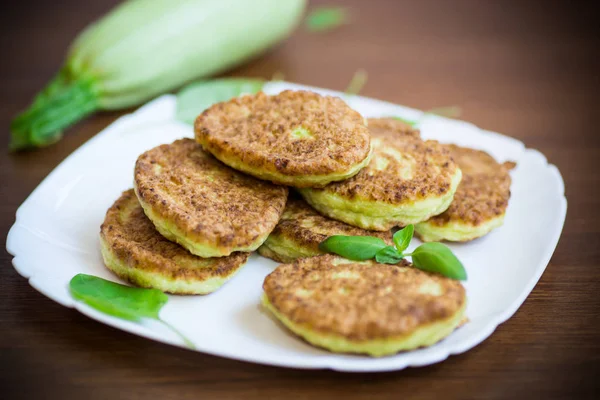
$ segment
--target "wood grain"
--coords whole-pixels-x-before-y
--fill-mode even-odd
[[[315,36],[301,30],[283,44],[245,66],[232,71],[232,75],[269,77],[281,70],[289,81],[343,90],[357,68],[364,68],[370,76],[362,94],[422,109],[451,105],[462,106],[463,118],[482,127],[508,134],[543,152],[565,177],[569,209],[563,236],[545,274],[519,311],[487,340],[469,352],[432,366],[379,374],[343,374],[330,371],[289,370],[238,362],[181,350],[153,342],[107,327],[53,302],[36,292],[11,268],[11,256],[0,251],[0,394],[2,399],[143,399],[236,399],[399,398],[484,398],[488,399],[547,398],[593,398],[598,392],[600,305],[600,201],[599,144],[597,130],[600,61],[597,55],[600,43],[591,2],[577,4],[528,1],[343,1],[353,11],[353,23],[330,33]],[[116,1],[48,1],[23,0],[4,7],[0,17],[0,45],[3,56],[0,65],[0,117],[3,127],[0,166],[0,233],[3,244],[18,205],[62,159],[121,114],[101,113],[69,129],[63,141],[45,150],[6,155],[9,120],[58,69],[69,42],[85,25],[109,9]],[[537,234],[534,226],[522,238]]]

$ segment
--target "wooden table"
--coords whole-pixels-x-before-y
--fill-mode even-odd
[[[347,1],[354,11],[353,23],[329,34],[313,35],[301,31],[266,55],[230,74],[269,77],[281,70],[290,81],[342,90],[359,67],[368,71],[369,80],[362,94],[422,109],[459,104],[463,110],[462,118],[517,138],[543,152],[565,177],[569,209],[563,236],[545,274],[520,310],[486,341],[469,352],[432,366],[382,374],[343,374],[330,371],[308,371],[274,368],[223,359],[159,344],[107,327],[40,295],[12,269],[10,255],[0,250],[0,399],[108,399],[311,398],[434,398],[590,398],[598,390],[599,342],[600,194],[599,143],[597,134],[599,78],[598,40],[591,5],[555,5],[526,1]],[[0,235],[3,244],[17,208],[48,173],[70,153],[121,114],[116,112],[96,115],[70,129],[62,142],[45,150],[6,155],[9,120],[55,72],[71,39],[89,22],[106,11],[117,1],[50,1],[21,0],[3,8],[0,18],[0,42],[2,46],[0,105],[3,147],[0,159]],[[535,235],[536,226],[522,236]]]

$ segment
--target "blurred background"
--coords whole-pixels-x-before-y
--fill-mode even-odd
[[[3,250],[0,255],[0,387],[21,398],[65,398],[78,393],[90,398],[161,396],[167,398],[190,398],[200,389],[234,399],[250,393],[262,398],[282,396],[304,398],[302,393],[325,397],[333,389],[348,395],[418,394],[462,397],[519,398],[526,396],[564,399],[575,388],[582,395],[598,387],[592,374],[598,358],[597,325],[598,296],[591,293],[597,290],[600,236],[600,177],[598,171],[599,142],[595,127],[599,106],[600,39],[595,2],[546,2],[530,0],[483,1],[479,0],[346,0],[309,1],[308,11],[322,5],[344,7],[350,16],[345,24],[326,32],[310,32],[302,25],[287,39],[261,56],[221,75],[267,78],[282,75],[288,81],[344,91],[356,71],[363,68],[369,77],[360,94],[424,110],[457,105],[462,111],[460,118],[524,141],[527,146],[539,149],[559,168],[566,182],[569,211],[565,230],[548,270],[521,310],[484,343],[472,351],[435,366],[357,379],[354,375],[341,377],[332,372],[302,372],[257,366],[190,353],[128,335],[99,324],[41,297],[10,266],[11,257]],[[17,207],[54,167],[75,149],[126,111],[99,112],[69,128],[62,141],[45,149],[8,155],[9,122],[57,72],[73,39],[83,28],[118,4],[118,0],[21,0],[3,4],[0,16],[0,126],[0,242],[4,243]]]
[[[340,90],[345,88],[355,72],[362,68],[368,73],[368,80],[361,94],[421,109],[455,105],[462,108],[462,118],[491,129],[525,140],[528,146],[542,148],[556,131],[575,133],[562,136],[571,140],[583,140],[597,105],[599,40],[593,19],[593,2],[581,2],[575,7],[566,2],[543,2],[531,0],[495,1],[465,0],[442,1],[438,0],[407,1],[395,0],[314,0],[309,2],[309,10],[325,5],[345,7],[349,15],[347,23],[328,32],[310,33],[302,25],[285,41],[258,58],[230,71],[226,75],[270,78],[279,72],[289,81]],[[0,88],[3,104],[1,117],[5,122],[27,106],[33,95],[45,85],[60,67],[70,43],[83,28],[118,4],[118,0],[60,1],[23,0],[2,6],[0,43],[4,56],[0,68],[3,83]],[[85,140],[87,129],[74,128],[66,136],[69,143],[60,145],[71,150]],[[95,119],[94,127],[102,128],[116,115],[102,115]],[[547,118],[550,110],[557,118]]]

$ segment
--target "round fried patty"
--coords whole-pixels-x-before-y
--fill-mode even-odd
[[[330,255],[299,259],[291,264],[282,264],[266,277],[263,285],[264,293],[263,303],[287,327],[311,343],[333,351],[363,353],[379,356],[433,344],[452,332],[461,323],[466,305],[466,296],[464,287],[457,281],[413,268],[405,261],[398,265],[381,264],[370,262],[354,262]]]
[[[249,253],[238,252],[226,257],[212,258],[203,258],[192,255],[182,247],[164,238],[156,230],[153,224],[146,216],[133,191],[129,190],[124,192],[108,211],[100,232],[102,255],[106,266],[118,276],[138,286],[158,289],[165,292],[181,294],[206,294],[217,290],[242,267],[249,257]]]
[[[461,178],[461,171],[452,159],[449,150],[436,141],[422,141],[419,133],[401,121],[393,119],[377,119],[373,118],[368,120],[374,151],[370,163],[356,175],[344,181],[332,183],[323,188],[300,189],[300,192],[307,202],[324,215],[365,229],[385,231],[395,226],[403,226],[423,221],[446,210],[450,203]]]
[[[447,240],[452,241],[468,241],[482,236],[488,233],[493,229],[502,225],[510,196],[511,179],[509,173],[510,169],[514,168],[515,164],[511,162],[499,163],[492,157],[484,151],[452,145],[446,145],[463,173],[463,177],[454,196],[453,201],[445,212],[415,226],[415,231],[422,240],[427,241]]]
[[[371,149],[369,132],[361,115],[352,109],[340,98],[320,95],[312,92],[287,90],[277,95],[269,96],[263,93],[235,98],[229,101],[216,104],[206,110],[196,119],[195,126],[196,139],[204,149],[229,166],[259,178],[281,184],[298,187],[321,187],[331,182],[345,179],[355,174],[368,163]]]
[[[315,256],[323,253],[319,248],[319,244],[331,236],[336,235],[363,236],[374,236],[382,239],[392,246],[392,236],[391,231],[384,232],[370,231],[355,227],[323,216],[316,211],[300,198],[289,198],[282,216],[278,224],[258,251],[262,255],[279,262],[291,262],[297,258]]]
[[[288,192],[287,188],[258,180],[227,167],[206,152],[191,139],[181,139],[169,145],[162,145],[146,152],[138,158],[135,168],[135,190],[142,207],[159,232],[168,239],[179,243],[193,254],[203,257],[225,256],[237,251],[253,251],[261,245],[276,225],[284,209]]]

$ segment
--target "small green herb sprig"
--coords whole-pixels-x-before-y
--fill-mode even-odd
[[[319,247],[322,251],[339,255],[350,260],[361,261],[373,259],[380,263],[396,264],[406,257],[410,256],[415,267],[425,271],[438,273],[450,278],[460,280],[467,280],[466,270],[460,261],[447,246],[436,242],[422,244],[410,253],[405,253],[413,237],[414,231],[414,225],[409,225],[393,234],[394,246],[389,246],[380,238],[369,236],[354,236],[334,235],[320,243]]]
[[[322,6],[310,11],[305,20],[306,29],[310,32],[324,32],[333,30],[349,22],[349,13],[347,9],[343,7],[327,6]]]
[[[131,321],[138,322],[145,318],[153,319],[161,322],[179,336],[188,347],[194,349],[194,344],[180,332],[171,325],[159,317],[159,312],[168,300],[168,296],[159,290],[153,289],[136,288],[116,283],[95,276],[84,274],[78,274],[71,279],[69,284],[70,292],[74,298],[81,301],[95,309],[108,315]]]
[[[391,117],[401,121],[409,125],[414,128],[420,124],[421,120],[430,115],[438,116],[442,117],[451,118],[457,118],[461,115],[462,111],[461,107],[455,106],[444,107],[434,108],[426,111],[416,120],[411,120],[401,117],[397,116]]]

